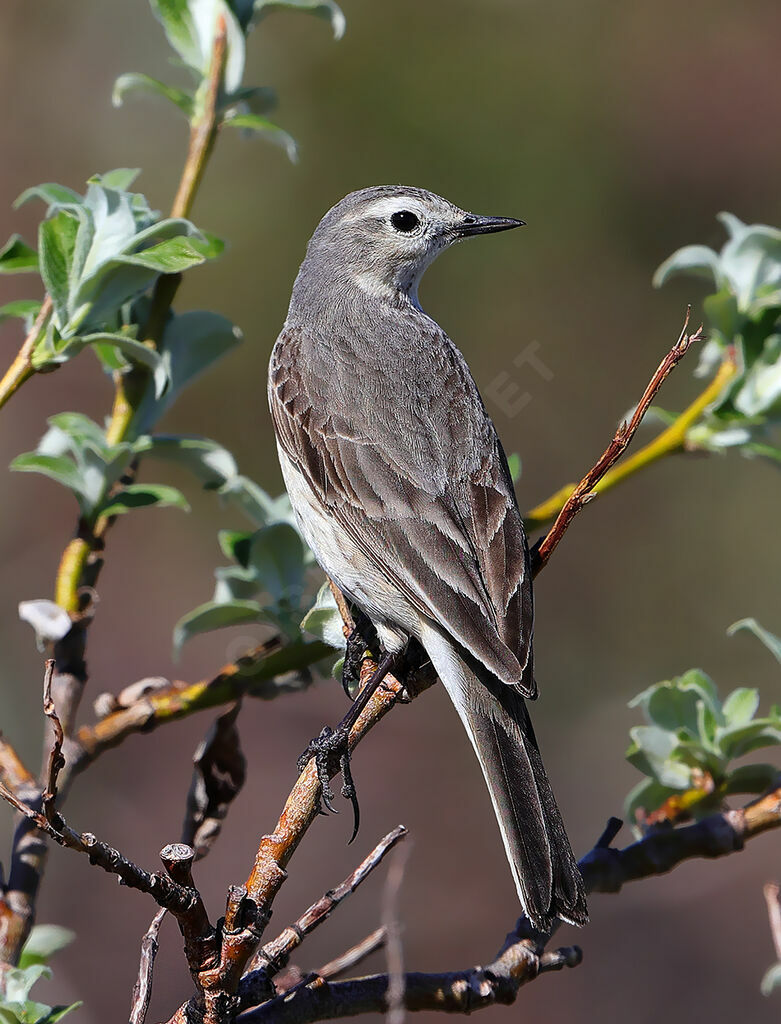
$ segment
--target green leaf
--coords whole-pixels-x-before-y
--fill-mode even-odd
[[[765,763],[757,763],[755,764],[743,765],[729,772],[725,781],[725,795],[742,794],[760,794],[775,785],[780,773],[778,765]]]
[[[8,303],[0,308],[0,323],[7,319],[18,318],[31,322],[37,315],[42,304],[40,300],[19,299]]]
[[[256,598],[260,589],[256,573],[252,570],[243,568],[239,566],[228,566],[215,569],[216,585],[212,601],[217,604],[230,603],[238,600],[245,601]]]
[[[507,458],[508,469],[513,483],[517,483],[521,476],[522,467],[521,458],[518,453],[511,453]]]
[[[719,740],[721,749],[725,757],[729,759],[736,759],[758,749],[770,746],[781,745],[781,720],[770,718],[755,719],[745,725],[726,728],[720,731]]]
[[[114,107],[121,107],[127,95],[138,94],[162,97],[176,106],[188,119],[192,118],[194,103],[193,96],[183,90],[168,85],[146,74],[134,72],[122,74],[116,79],[112,94],[112,103]]]
[[[301,623],[301,629],[316,637],[336,649],[340,650],[344,649],[346,642],[343,630],[343,622],[331,590],[329,584],[325,583],[319,590],[315,604],[304,617]]]
[[[225,627],[260,621],[262,617],[261,605],[256,601],[237,600],[229,602],[221,603],[208,602],[198,607],[180,619],[175,626],[173,638],[174,651],[178,653],[186,642],[197,634]]]
[[[127,192],[139,176],[141,172],[141,168],[117,168],[100,174],[95,174],[88,180],[88,184],[94,184],[104,186],[102,188],[116,190],[122,192]],[[133,198],[143,198],[137,196]]]
[[[238,468],[234,458],[230,452],[218,443],[206,438],[170,435],[156,435],[140,437],[136,445],[136,450],[179,464],[191,472],[209,489],[216,489],[238,474]]]
[[[249,133],[257,135],[285,149],[288,157],[294,164],[298,158],[297,144],[290,134],[266,119],[254,113],[240,113],[227,118],[223,123],[228,126],[242,129]]]
[[[770,996],[775,989],[781,987],[781,961],[771,966],[765,973],[762,979],[760,987],[761,992],[765,997]]]
[[[241,332],[226,318],[216,313],[198,311],[172,316],[166,326],[163,339],[162,354],[167,368],[170,384],[164,395],[156,401],[150,400],[145,403],[139,416],[140,428],[148,430],[151,426],[195,378],[208,369],[219,359],[242,340]]]
[[[206,241],[195,238],[175,237],[161,242],[137,253],[117,257],[118,262],[141,267],[161,273],[169,274],[182,272],[203,263],[214,256],[216,248],[212,240]]]
[[[244,568],[248,568],[250,556],[251,543],[255,532],[222,530],[218,534],[219,544],[222,551],[227,557],[235,561]]]
[[[781,662],[781,638],[774,635],[762,627],[755,618],[745,618],[734,623],[728,628],[727,634],[732,637],[737,631],[745,629],[753,633],[773,655],[780,664]]]
[[[55,312],[61,327],[67,323],[69,316],[70,275],[77,235],[80,227],[78,219],[64,209],[48,220],[42,222],[39,229],[40,273],[47,291],[53,300]]]
[[[718,288],[720,280],[719,256],[715,251],[703,245],[688,245],[676,251],[658,267],[653,277],[653,287],[660,287],[672,276],[682,273],[687,273],[713,280]]]
[[[630,729],[630,735],[634,743],[626,753],[627,760],[642,772],[656,779],[661,784],[676,790],[689,788],[691,781],[691,768],[678,761],[673,760],[672,756],[679,744],[676,735],[661,728],[653,726],[636,726]]]
[[[253,18],[258,21],[270,13],[281,10],[308,12],[330,23],[335,39],[340,39],[344,34],[346,26],[346,19],[340,7],[332,0],[254,0],[253,9]],[[240,0],[241,7],[247,8],[248,3],[244,0]]]
[[[759,703],[759,693],[757,689],[745,688],[737,688],[729,694],[723,704],[723,712],[728,727],[741,726],[746,724],[752,720],[757,710]]]
[[[749,418],[769,410],[781,401],[781,334],[773,334],[765,339],[762,353],[755,359],[747,370],[741,386],[733,398],[735,408]]]
[[[33,964],[44,964],[56,953],[65,948],[75,940],[75,933],[69,929],[56,925],[44,924],[34,926],[23,948],[19,962],[19,968],[24,969]]]
[[[713,725],[723,723],[723,716],[715,685],[705,673],[697,669],[692,669],[680,677],[653,685],[629,702],[629,707],[642,707],[649,720],[660,728],[673,732],[684,729],[692,740],[699,736],[701,714],[698,710],[698,701],[702,702],[713,719]]]
[[[188,512],[190,508],[185,496],[176,488],[166,485],[140,484],[129,484],[120,493],[109,498],[106,504],[98,509],[100,514],[108,516],[126,513],[134,509],[155,505],[162,507],[176,507]]]
[[[251,544],[249,566],[255,570],[262,585],[276,603],[285,600],[296,606],[300,603],[303,594],[305,569],[304,547],[300,537],[294,529],[286,523],[278,523],[261,528],[256,532]]]
[[[31,199],[38,198],[44,201],[50,207],[58,207],[74,205],[82,205],[83,197],[71,189],[55,183],[45,183],[27,189],[14,201],[13,208],[17,209]]]
[[[22,1003],[26,1001],[33,986],[42,978],[50,978],[52,974],[50,968],[45,965],[38,963],[24,968],[11,968],[4,973],[4,1001],[11,1003]]]
[[[230,6],[222,0],[151,0],[152,9],[163,27],[169,42],[185,63],[203,79],[208,75],[211,63],[217,19],[220,14],[224,17],[227,31],[227,52],[224,82],[227,91],[232,92],[240,86],[244,70],[245,56],[245,43],[244,34]]]
[[[83,1005],[81,1000],[67,1006],[56,1006],[51,1009],[49,1013],[39,1024],[55,1024],[72,1011],[79,1008]]]
[[[63,456],[51,456],[43,454],[25,453],[18,456],[11,462],[10,467],[13,471],[35,472],[45,475],[73,491],[77,496],[81,496],[83,487],[83,481],[77,469],[69,459]]]
[[[33,271],[38,271],[38,256],[35,250],[26,244],[19,234],[13,234],[0,252],[0,273],[15,273]]]

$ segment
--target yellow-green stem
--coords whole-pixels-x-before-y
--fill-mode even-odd
[[[728,356],[723,362],[714,378],[698,397],[663,432],[632,456],[614,467],[594,486],[593,493],[602,494],[623,480],[667,455],[684,449],[688,432],[706,410],[722,393],[738,372],[737,364],[732,356]],[[543,502],[529,511],[524,520],[527,530],[531,531],[555,519],[575,489],[576,484],[567,484]]]
[[[35,372],[32,362],[32,354],[49,317],[53,306],[51,298],[47,295],[44,299],[35,321],[30,331],[8,370],[0,382],[0,409]]]

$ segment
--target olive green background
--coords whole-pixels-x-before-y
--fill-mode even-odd
[[[687,300],[698,310],[704,291],[695,279],[652,291],[651,272],[674,248],[692,241],[721,245],[718,210],[776,225],[781,218],[781,102],[777,55],[781,10],[774,2],[610,3],[413,0],[345,0],[348,33],[336,44],[324,23],[304,16],[274,14],[250,38],[247,84],[274,84],[282,99],[275,117],[300,143],[300,163],[291,167],[280,149],[224,133],[194,210],[195,222],[230,242],[219,263],[189,273],[177,308],[215,308],[242,326],[246,342],[177,404],[163,428],[212,436],[235,452],[242,469],[274,493],[281,488],[265,401],[265,367],[307,239],[321,215],[346,192],[366,185],[399,181],[429,188],[476,212],[523,217],[527,228],[458,247],[428,272],[420,298],[467,355],[507,449],[522,453],[521,506],[531,506],[590,466],[678,333]],[[650,470],[584,511],[537,585],[537,658],[541,697],[533,712],[543,752],[577,851],[588,849],[639,776],[625,761],[630,698],[650,683],[700,664],[725,691],[739,684],[760,686],[764,705],[778,700],[779,668],[753,638],[724,636],[730,622],[749,614],[780,633],[777,532],[779,476],[771,466],[730,457],[677,457]],[[413,833],[401,901],[406,962],[411,969],[454,969],[490,959],[516,916],[516,899],[482,780],[444,693],[434,690],[388,717],[353,762],[364,816],[360,837],[348,852],[349,814],[319,820],[291,864],[270,934],[346,874],[380,835],[401,820]],[[518,1009],[492,1008],[485,1020],[592,1021],[776,1020],[779,1004],[759,995],[759,979],[773,958],[761,884],[779,874],[779,836],[769,835],[728,861],[688,864],[666,878],[631,885],[620,897],[594,896],[588,931],[561,930],[558,939],[583,944],[585,963],[521,992]],[[109,105],[113,78],[131,69],[174,80],[163,35],[144,1],[6,0],[0,13],[0,84],[2,88],[1,233],[33,235],[41,208],[11,212],[10,203],[26,185],[53,180],[78,188],[91,173],[122,165],[144,168],[138,187],[163,211],[170,205],[187,143],[184,121],[160,102],[132,100],[118,112]],[[153,674],[195,679],[209,674],[263,633],[250,628],[198,638],[175,667],[169,654],[172,622],[211,594],[217,527],[245,524],[181,476],[149,463],[143,475],[187,487],[194,512],[142,511],[119,523],[111,536],[89,656],[92,696]],[[3,728],[33,765],[39,757],[41,664],[29,629],[16,618],[17,600],[51,595],[57,559],[75,524],[75,503],[49,480],[2,472],[0,631]],[[73,925],[79,942],[57,960],[53,999],[84,998],[81,1022],[124,1019],[151,903],[69,853],[52,852],[39,919]],[[67,816],[152,868],[162,845],[178,838],[191,752],[211,720],[206,714],[128,742],[77,783]],[[346,707],[339,685],[329,681],[300,696],[245,707],[242,730],[251,775],[212,854],[196,873],[215,918],[228,885],[246,877],[256,836],[273,826],[306,741]],[[34,446],[52,413],[79,408],[100,419],[110,404],[110,383],[87,353],[55,374],[31,381],[0,415],[0,465]],[[380,916],[381,880],[378,875],[305,945],[298,962],[311,969],[371,931]],[[190,990],[177,930],[165,923],[150,1020],[164,1019]],[[664,408],[681,408],[698,390],[691,354],[660,396]],[[497,380],[528,397],[514,416],[495,400]],[[3,325],[0,343],[7,364],[20,343],[19,326]],[[30,281],[5,278],[2,299],[30,294]],[[522,357],[530,350],[543,362],[543,374]]]

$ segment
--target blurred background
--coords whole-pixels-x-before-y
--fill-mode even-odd
[[[194,220],[230,243],[220,262],[189,274],[177,308],[216,308],[242,327],[246,341],[170,411],[162,428],[211,436],[234,451],[242,470],[275,494],[281,489],[265,396],[266,365],[308,237],[322,214],[348,191],[375,183],[401,182],[429,188],[474,211],[523,217],[525,229],[458,247],[428,271],[420,299],[466,353],[507,450],[522,454],[519,502],[527,509],[588,469],[678,333],[687,300],[699,318],[703,288],[692,278],[652,291],[651,272],[672,250],[688,242],[722,245],[719,209],[771,225],[781,221],[781,100],[777,56],[781,8],[771,0],[638,4],[439,0],[343,1],[348,31],[339,43],[317,19],[285,14],[270,16],[250,38],[247,83],[274,85],[281,98],[275,119],[300,142],[297,166],[271,145],[223,133],[194,211]],[[626,702],[645,686],[698,664],[726,691],[739,684],[760,686],[764,707],[778,698],[778,666],[748,633],[727,639],[726,626],[749,614],[779,633],[778,555],[768,538],[779,500],[779,473],[767,464],[716,456],[669,459],[592,505],[575,524],[537,586],[538,736],[576,851],[586,852],[639,776],[624,760],[628,727],[639,720]],[[277,903],[271,936],[346,873],[398,821],[410,827],[412,847],[401,897],[406,964],[411,970],[455,969],[491,959],[517,915],[515,894],[479,771],[445,694],[437,688],[384,720],[353,762],[364,816],[361,834],[349,852],[350,813],[318,820],[297,854]],[[172,81],[167,45],[144,0],[4,1],[0,15],[3,159],[0,163],[0,237],[19,231],[32,242],[41,206],[11,212],[11,202],[27,185],[53,180],[79,189],[92,173],[120,166],[144,168],[138,186],[160,210],[169,208],[186,149],[186,123],[160,102],[137,100],[113,111],[109,96],[116,75],[133,69]],[[560,941],[583,944],[585,963],[520,993],[520,1012],[535,1021],[736,1019],[777,1021],[779,1005],[760,996],[759,979],[773,958],[761,884],[780,875],[778,836],[770,835],[724,861],[688,863],[666,878],[631,885],[619,896],[594,896],[589,930],[559,932]],[[251,629],[206,635],[189,645],[179,665],[171,661],[171,625],[212,593],[217,527],[248,525],[159,464],[143,471],[187,488],[194,511],[154,510],[127,517],[112,533],[89,654],[92,696],[153,674],[193,680],[209,675],[263,635]],[[0,632],[3,730],[33,765],[40,754],[40,664],[30,629],[16,619],[17,600],[51,596],[57,561],[76,521],[71,498],[51,481],[2,469]],[[152,904],[68,852],[52,852],[38,919],[75,927],[79,940],[56,961],[53,998],[86,1000],[75,1021],[116,1020],[125,1015]],[[161,846],[178,837],[193,750],[212,719],[205,714],[127,742],[77,782],[67,816],[153,869]],[[198,880],[216,917],[228,885],[245,879],[258,835],[272,828],[307,740],[346,709],[339,684],[327,680],[301,695],[246,706],[241,721],[250,778]],[[0,466],[35,445],[52,413],[80,408],[100,420],[110,406],[111,384],[87,355],[27,385],[2,414]],[[381,871],[304,948],[298,962],[311,969],[372,931],[380,917]],[[165,923],[150,1020],[165,1019],[190,990],[178,932]],[[661,406],[678,410],[697,393],[692,354],[663,389]],[[21,342],[18,324],[5,324],[0,341],[6,365]],[[29,281],[5,278],[2,301],[29,294]],[[480,1019],[497,1021],[519,1011],[495,1007]]]

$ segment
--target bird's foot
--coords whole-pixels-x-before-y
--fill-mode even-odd
[[[324,727],[318,737],[312,740],[297,761],[299,772],[303,771],[311,759],[314,758],[317,776],[321,789],[322,802],[328,811],[338,814],[338,810],[334,805],[334,794],[330,784],[331,778],[339,772],[342,776],[342,796],[351,802],[354,818],[354,827],[348,845],[353,842],[358,832],[360,820],[360,811],[354,782],[351,771],[349,744],[349,728],[340,725],[335,730],[328,726]]]
[[[356,606],[351,606],[355,626],[347,639],[346,650],[341,679],[344,691],[349,698],[353,699],[360,685],[361,677],[361,669],[364,661],[373,657],[372,651],[377,651],[381,650],[376,631],[370,619]]]

